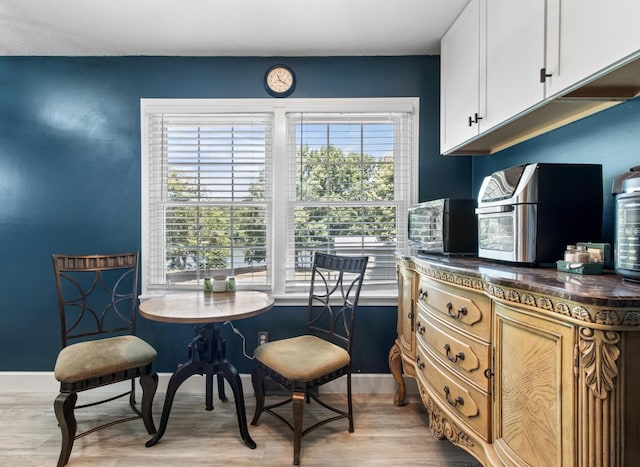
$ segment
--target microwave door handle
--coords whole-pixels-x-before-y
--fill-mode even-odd
[[[476,208],[475,211],[476,214],[492,214],[512,212],[514,209],[514,205],[501,205],[503,206],[480,207]]]

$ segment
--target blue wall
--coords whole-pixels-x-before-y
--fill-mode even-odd
[[[140,98],[268,98],[261,83],[265,70],[274,63],[285,62],[295,69],[299,81],[293,97],[366,97],[417,96],[421,98],[420,160],[420,200],[451,196],[476,196],[482,177],[498,169],[533,161],[586,162],[604,164],[604,241],[613,242],[613,198],[609,192],[613,177],[640,163],[640,98],[621,105],[488,157],[440,157],[439,152],[439,57],[230,58],[120,57],[63,58],[0,57],[0,284],[0,371],[51,371],[59,347],[57,310],[50,254],[55,253],[82,253],[138,250],[140,246]],[[395,307],[363,307],[354,358],[355,370],[367,373],[387,373],[387,354],[395,336]],[[191,327],[155,323],[139,319],[139,333],[159,349],[158,371],[172,371],[186,356],[185,343],[192,337]],[[247,349],[251,354],[258,330],[268,330],[272,339],[288,336],[303,329],[303,310],[298,307],[275,307],[271,312],[235,323],[248,338]],[[250,371],[252,363],[241,356],[239,338],[226,327],[223,331],[229,340],[229,356],[243,373]]]
[[[420,200],[449,196],[471,196],[471,158],[439,157],[439,57],[236,58],[114,57],[67,58],[53,57],[0,57],[0,234],[1,256],[0,331],[0,371],[52,371],[59,344],[57,309],[51,261],[51,253],[78,254],[138,250],[140,246],[140,98],[268,98],[261,83],[265,70],[274,63],[283,62],[293,66],[299,82],[292,98],[417,96],[421,98],[420,162]],[[368,307],[362,309],[354,358],[355,371],[387,373],[387,353],[395,338],[396,316],[395,307]],[[159,351],[158,371],[172,371],[186,356],[185,345],[193,333],[189,326],[161,324],[139,319],[139,334],[150,341]],[[247,351],[253,352],[257,330],[268,330],[272,339],[298,333],[303,327],[303,310],[295,307],[276,307],[269,313],[235,323],[248,338]],[[224,331],[229,340],[229,357],[242,373],[250,371],[252,363],[241,356],[239,338],[225,326]]]
[[[497,170],[525,163],[538,162],[591,163],[603,164],[603,194],[604,206],[602,239],[585,239],[586,240],[610,242],[613,247],[614,233],[614,216],[615,198],[611,193],[612,184],[615,177],[626,172],[632,167],[640,164],[640,97],[548,133],[490,156],[476,156],[473,160],[473,193],[477,194],[483,177]],[[567,180],[566,186],[557,187],[560,197],[563,190],[570,190],[572,185],[580,182],[580,180]]]

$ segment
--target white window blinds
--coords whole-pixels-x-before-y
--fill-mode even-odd
[[[250,284],[257,288],[268,288],[270,283],[269,222],[271,207],[271,114],[174,114],[161,113],[150,115],[148,121],[148,171],[149,258],[147,262],[148,286],[165,288],[173,286],[198,285],[207,277],[235,275],[238,283]]]
[[[419,98],[344,99],[287,99],[141,99],[142,201],[142,231],[141,266],[143,295],[174,288],[201,288],[204,277],[235,275],[238,289],[267,290],[283,303],[299,304],[307,298],[309,274],[314,251],[369,256],[369,265],[361,297],[382,297],[392,303],[396,301],[395,251],[406,249],[407,207],[417,201],[418,135]]]
[[[317,251],[347,255],[366,255],[370,257],[365,287],[395,282],[395,252],[406,245],[406,210],[410,201],[412,138],[411,113],[314,113],[308,112],[287,114],[288,153],[287,214],[288,239],[287,246],[287,288],[291,291],[309,279],[313,253]]]

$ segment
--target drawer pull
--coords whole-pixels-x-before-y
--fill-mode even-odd
[[[460,319],[462,315],[463,316],[467,316],[467,310],[465,307],[461,307],[457,312],[457,314],[452,314],[453,304],[449,301],[446,305],[446,307],[448,311],[449,316],[455,319]]]
[[[417,323],[417,332],[422,335],[426,331],[426,327],[420,324],[422,323],[418,322]]]
[[[447,401],[451,406],[455,408],[459,405],[461,406],[464,405],[464,399],[460,396],[458,396],[455,400],[451,401],[449,394],[450,394],[450,390],[448,386],[446,384],[443,389]]]
[[[421,362],[421,360],[419,356],[416,357],[416,362],[418,366],[418,369],[421,370],[425,368],[425,363],[423,362]]]
[[[455,356],[452,356],[450,352],[451,348],[449,344],[447,342],[444,346],[445,352],[446,350],[446,355],[449,360],[454,363],[458,363],[458,360],[463,361],[464,361],[465,357],[464,353],[462,351],[458,352]]]
[[[428,291],[426,290],[422,291],[424,290],[420,289],[418,294],[419,300],[422,300],[428,296]]]

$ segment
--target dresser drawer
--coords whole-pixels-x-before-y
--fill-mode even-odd
[[[441,407],[450,409],[457,414],[459,420],[484,439],[490,442],[490,433],[491,407],[489,394],[479,390],[462,380],[454,373],[440,363],[427,349],[419,339],[416,358],[418,377],[428,388],[430,393],[434,395],[436,401]]]
[[[448,325],[436,317],[428,310],[421,308],[418,314],[416,329],[420,340],[435,354],[439,357],[444,365],[456,371],[473,382],[481,389],[488,392],[490,387],[490,382],[485,375],[485,370],[490,368],[491,355],[490,345],[485,342],[460,333],[453,327]]]
[[[419,304],[427,307],[444,320],[450,324],[471,333],[479,338],[489,342],[491,331],[491,300],[484,293],[444,284],[422,277],[419,284],[418,299]]]

